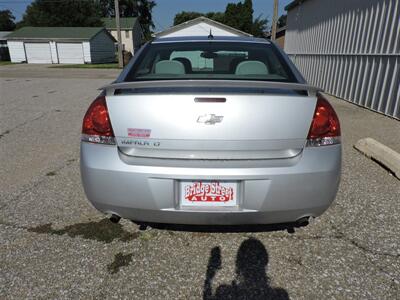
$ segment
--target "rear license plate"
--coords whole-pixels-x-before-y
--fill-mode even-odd
[[[216,206],[220,207],[229,206],[237,206],[238,195],[237,190],[238,182],[230,181],[202,181],[198,180],[196,181],[180,181],[180,202],[181,206],[192,206],[211,207]]]

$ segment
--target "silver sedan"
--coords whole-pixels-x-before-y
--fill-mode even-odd
[[[142,47],[115,82],[103,88],[103,92],[90,106],[83,120],[81,147],[81,171],[83,185],[88,199],[100,212],[140,222],[195,224],[258,224],[294,222],[321,215],[330,205],[336,196],[340,179],[341,163],[340,123],[334,109],[315,87],[309,86],[284,52],[272,43],[263,39],[208,36],[156,39]]]

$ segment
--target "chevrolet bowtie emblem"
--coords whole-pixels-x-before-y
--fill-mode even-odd
[[[223,118],[223,116],[217,116],[214,114],[206,114],[198,117],[197,122],[199,123],[203,123],[209,125],[214,125],[217,123],[218,123],[222,122]]]

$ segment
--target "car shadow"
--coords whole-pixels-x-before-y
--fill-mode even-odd
[[[287,291],[281,288],[274,288],[270,286],[270,280],[266,272],[269,259],[267,250],[259,240],[254,238],[249,238],[242,242],[238,250],[236,260],[236,273],[235,277],[230,284],[221,284],[213,292],[213,281],[222,266],[221,251],[220,247],[214,247],[211,251],[207,267],[206,278],[204,282],[203,295],[203,300],[236,299],[255,299],[253,300],[280,299],[285,300],[290,299]]]
[[[230,233],[253,232],[263,232],[282,231],[286,231],[289,233],[294,233],[296,228],[307,226],[307,223],[300,224],[298,223],[292,223],[270,224],[261,225],[257,224],[235,225],[189,225],[177,224],[155,223],[145,222],[131,221],[138,225],[140,230],[144,230],[149,227],[161,230],[181,231],[192,232],[198,232],[221,233]]]

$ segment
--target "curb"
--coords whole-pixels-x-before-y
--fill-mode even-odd
[[[362,153],[366,156],[376,161],[387,168],[400,180],[400,154],[388,147],[371,138],[365,138],[359,140],[353,147]]]

